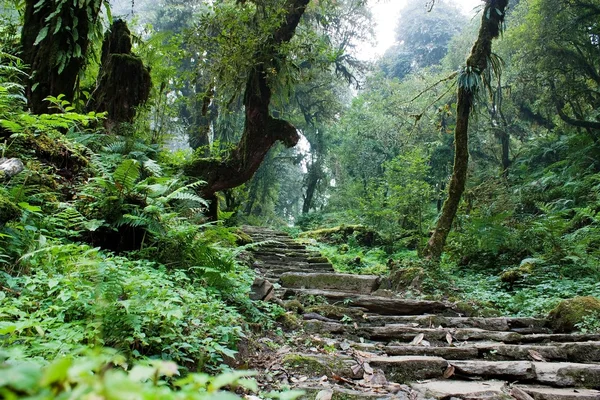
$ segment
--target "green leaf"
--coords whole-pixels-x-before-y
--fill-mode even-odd
[[[48,26],[43,27],[38,34],[34,43],[34,46],[38,45],[41,41],[45,39],[48,33]]]
[[[31,212],[39,212],[42,210],[41,207],[37,206],[33,206],[26,202],[21,202],[17,204],[25,210]]]
[[[69,357],[65,357],[55,361],[47,367],[45,368],[41,383],[44,386],[46,386],[56,382],[61,382],[67,379],[69,369],[73,363],[73,360]]]

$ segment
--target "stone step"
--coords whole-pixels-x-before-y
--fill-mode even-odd
[[[281,275],[280,280],[283,287],[288,288],[323,289],[332,289],[364,295],[368,295],[378,288],[379,284],[379,276],[371,275],[359,275],[335,273],[299,273],[289,272]],[[310,264],[313,266],[318,264]]]
[[[427,382],[410,384],[411,388],[418,393],[417,398],[424,398],[440,400],[445,399],[480,400],[480,399],[491,400],[503,400],[516,399],[510,395],[512,390],[519,389],[529,395],[535,400],[596,400],[600,399],[600,391],[587,389],[576,389],[554,388],[546,386],[532,385],[514,385],[512,389],[506,382],[497,380],[476,382],[464,381],[435,380]]]
[[[467,345],[458,347],[446,346],[437,347],[433,346],[426,347],[421,345],[391,346],[386,346],[377,350],[389,355],[411,355],[438,356],[448,359],[463,360],[483,358],[493,360],[533,360],[540,356],[547,361],[567,361],[581,363],[600,362],[600,342],[579,342],[577,343],[558,343],[542,345],[513,345],[493,343]]]
[[[600,388],[600,364],[564,363],[552,363],[520,361],[447,360],[441,357],[419,356],[370,356],[365,353],[361,357],[361,363],[348,356],[342,355],[290,353],[284,357],[283,363],[287,371],[299,373],[314,377],[326,376],[331,377],[335,375],[348,379],[361,379],[364,371],[356,367],[366,361],[372,369],[382,369],[388,381],[404,384],[430,379],[441,379],[445,376],[449,378],[448,382],[463,379],[491,379],[522,383],[531,383],[565,388],[570,387],[594,389]]]
[[[418,300],[395,298],[391,298],[368,295],[360,295],[353,293],[330,290],[308,289],[294,289],[290,288],[286,290],[286,298],[302,296],[319,296],[325,298],[330,302],[343,303],[350,307],[360,307],[372,312],[390,315],[418,315],[428,313],[435,313],[447,311],[451,311],[454,305],[438,301]]]
[[[264,251],[268,250],[273,252],[290,251],[306,250],[306,246],[301,244],[293,243],[286,244],[282,242],[273,242],[267,243],[261,245],[257,247]]]
[[[482,399],[489,400],[507,400],[514,399],[507,394],[509,390],[507,384],[503,381],[493,380],[495,381],[483,381],[479,382],[461,381],[437,380],[420,383],[414,383],[410,385],[412,389],[418,393],[418,398],[423,399],[447,399],[478,400]]]
[[[600,390],[587,389],[559,388],[553,388],[545,386],[523,385],[514,385],[529,395],[535,400],[600,400]]]
[[[262,264],[257,267],[267,270],[276,271],[281,274],[288,272],[297,272],[298,269],[302,269],[308,272],[334,272],[332,264],[319,264],[297,263],[285,265],[281,264]]]
[[[423,334],[425,340],[432,342],[446,342],[446,336],[449,332],[455,341],[480,341],[484,340],[501,342],[514,344],[519,343],[563,342],[600,341],[600,334],[522,334],[515,332],[492,331],[475,328],[448,328],[436,329],[412,327],[396,324],[391,324],[381,327],[367,327],[363,328],[363,334],[371,340],[384,340],[411,341],[416,335]]]
[[[367,315],[366,319],[373,325],[399,324],[412,325],[416,325],[427,328],[433,328],[441,326],[448,328],[478,328],[487,330],[506,331],[511,331],[521,333],[550,333],[547,323],[545,319],[510,317],[496,317],[492,318],[474,317],[450,317],[439,315],[405,316],[383,315]]]

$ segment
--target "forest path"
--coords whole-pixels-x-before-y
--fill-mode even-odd
[[[328,400],[333,399],[441,399],[600,400],[600,334],[553,334],[545,319],[504,317],[489,318],[467,317],[456,312],[453,303],[408,299],[392,296],[386,291],[378,290],[381,280],[378,276],[351,275],[334,272],[333,266],[317,252],[311,251],[285,233],[265,228],[245,226],[241,229],[256,242],[269,242],[253,250],[254,268],[268,281],[280,284],[275,293],[287,308],[298,310],[300,322],[286,333],[287,344],[268,356],[261,356],[259,381],[268,388],[283,384],[307,391],[306,399]]]

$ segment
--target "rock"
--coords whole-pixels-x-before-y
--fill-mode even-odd
[[[274,294],[274,286],[267,280],[262,278],[256,277],[251,287],[249,296],[251,300],[258,300],[267,301],[273,298]]]
[[[600,391],[587,389],[576,389],[554,388],[541,386],[519,385],[517,387],[528,394],[536,400],[596,400],[600,399]]]
[[[358,363],[349,357],[339,355],[311,354],[293,353],[285,356],[282,361],[288,372],[293,372],[314,377],[320,377],[324,375],[329,377],[338,376],[348,379],[357,379],[362,377],[362,370],[361,368],[359,374],[355,374],[352,367]]]
[[[393,356],[389,357],[381,356],[376,356],[368,359],[369,365],[374,368],[379,368],[384,371],[387,378],[391,381],[399,383],[405,383],[417,380],[421,380],[435,378],[441,378],[444,371],[448,367],[448,362],[442,358],[438,357],[414,356]]]
[[[361,294],[369,294],[378,288],[379,277],[374,275],[357,275],[351,274],[329,273],[283,273],[280,278],[283,287],[290,288],[327,289],[331,289]]]
[[[553,329],[558,332],[571,332],[576,330],[576,325],[584,320],[586,316],[596,315],[600,317],[600,299],[590,296],[584,297],[577,297],[565,300],[558,304],[558,306],[551,311],[549,315],[550,322]]]
[[[376,312],[381,314],[396,315],[394,314],[416,315],[426,313],[433,313],[446,311],[451,309],[452,305],[447,303],[436,301],[418,300],[395,298],[391,298],[363,295],[358,295],[354,293],[330,290],[306,289],[296,289],[290,288],[286,290],[286,296],[290,297],[303,295],[310,296],[321,296],[332,302],[348,301],[348,307],[360,307],[366,309],[371,312]]]
[[[410,346],[386,346],[384,350],[386,354],[396,356],[404,356],[411,355],[430,356],[441,357],[446,359],[457,360],[478,359],[479,350],[475,347],[436,347],[414,346]]]
[[[536,378],[536,370],[532,362],[524,361],[479,361],[469,360],[461,361],[457,360],[451,363],[456,369],[456,375],[473,376],[488,378],[506,379],[513,381],[528,381]]]
[[[463,400],[478,400],[482,399],[489,400],[508,400],[512,398],[505,392],[506,383],[499,381],[471,382],[452,381],[444,380],[442,381],[434,381],[423,383],[416,383],[411,385],[412,388],[420,393],[426,398],[443,399],[455,398]]]
[[[2,195],[4,193],[0,192],[0,225],[10,221],[18,219],[21,215],[21,210],[18,206]]]
[[[23,171],[25,167],[23,163],[20,159],[14,158],[0,158],[0,178],[4,176],[9,178]]]
[[[559,387],[575,387],[592,388],[596,389],[600,388],[600,365],[596,364],[562,363],[545,363],[535,362],[534,367],[536,372],[537,382]]]

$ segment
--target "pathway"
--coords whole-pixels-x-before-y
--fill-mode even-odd
[[[253,252],[255,268],[269,281],[279,283],[278,296],[301,310],[302,327],[294,346],[287,346],[275,352],[267,365],[261,365],[270,378],[266,381],[278,380],[308,392],[307,399],[441,399],[600,400],[600,338],[599,334],[555,334],[548,328],[545,319],[523,318],[476,318],[459,315],[450,303],[383,296],[384,291],[378,291],[380,277],[335,273],[331,264],[317,252],[308,250],[285,233],[263,228],[245,226],[241,228],[257,242],[268,242]],[[289,299],[299,299],[303,306]]]

